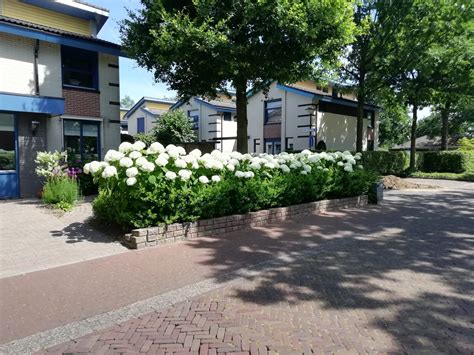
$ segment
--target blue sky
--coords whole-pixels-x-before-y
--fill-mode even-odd
[[[139,67],[135,61],[124,58],[120,58],[120,94],[121,98],[128,94],[136,103],[142,96],[148,96],[160,98],[163,97],[171,97],[176,94],[172,91],[168,90],[166,84],[160,83],[156,83],[153,77],[153,74],[144,69]],[[120,44],[120,38],[118,22],[127,17],[127,13],[126,8],[131,9],[137,9],[141,6],[139,0],[88,0],[92,4],[106,8],[110,11],[108,20],[99,33],[98,37],[105,40]]]

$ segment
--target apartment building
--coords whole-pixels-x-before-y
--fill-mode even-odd
[[[68,150],[71,164],[81,165],[89,160],[102,158],[107,150],[118,146],[120,142],[119,57],[123,54],[119,45],[96,38],[108,18],[108,10],[81,1],[69,0],[0,0],[0,198],[26,197],[36,195],[41,187],[41,181],[36,177],[34,159],[38,151]]]
[[[248,95],[248,120],[249,152],[276,154],[285,150],[299,150],[306,149],[354,151],[356,147],[357,101],[353,95],[340,92],[334,84],[321,85],[313,81],[303,81],[291,85],[281,84],[276,82],[272,83],[267,94],[260,91],[255,92],[250,91]],[[378,145],[378,126],[377,115],[379,107],[371,105],[364,105],[364,117],[363,142],[364,150],[376,150]]]

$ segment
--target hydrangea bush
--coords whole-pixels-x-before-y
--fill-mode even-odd
[[[95,161],[84,165],[84,172],[92,175],[99,185],[100,194],[94,202],[94,212],[100,217],[117,223],[127,228],[134,227],[146,227],[222,216],[331,198],[353,196],[367,193],[369,187],[374,179],[359,163],[361,156],[346,152],[324,153],[313,153],[307,150],[297,154],[282,153],[277,155],[261,154],[222,153],[216,150],[209,154],[203,154],[197,149],[187,153],[183,148],[172,145],[164,146],[158,142],[152,143],[148,148],[143,142],[139,141],[133,144],[126,142],[121,144],[118,151],[112,150],[108,151],[103,162]]]

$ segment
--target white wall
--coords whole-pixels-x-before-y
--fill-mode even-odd
[[[189,111],[197,110],[199,113],[199,128],[197,134],[198,141],[214,141],[213,138],[220,137],[222,132],[222,137],[235,137],[237,134],[237,123],[233,121],[224,121],[221,127],[221,119],[219,116],[215,116],[218,112],[214,109],[191,98],[188,102],[177,108],[182,111],[187,115]],[[216,143],[216,149],[221,150],[222,147],[224,152],[230,152],[236,150],[236,140],[223,140],[223,146],[221,147],[221,143]],[[218,131],[216,132],[208,132],[210,131]]]
[[[103,155],[110,149],[117,149],[120,144],[120,105],[109,104],[111,102],[120,102],[120,91],[119,87],[110,86],[109,83],[119,83],[119,69],[110,67],[107,65],[110,64],[119,65],[118,57],[109,54],[99,53],[99,79],[100,101],[100,111],[103,122],[102,147],[101,151]],[[119,123],[113,122],[110,121],[116,121]]]
[[[34,49],[36,41],[32,39],[6,34],[0,33],[0,91],[28,95],[35,95],[34,69]],[[41,96],[62,97],[61,70],[61,63],[60,46],[51,43],[40,41],[38,56],[38,76]]]
[[[249,140],[248,144],[250,152],[254,152],[254,139],[260,139],[260,144],[257,148],[256,152],[261,154],[264,150],[263,128],[264,124],[264,102],[267,100],[282,99],[282,115],[281,140],[282,148],[285,148],[285,138],[289,137],[288,144],[293,144],[293,149],[298,150],[307,149],[309,146],[309,137],[300,137],[309,135],[308,127],[297,127],[300,126],[308,126],[310,122],[308,106],[299,106],[314,103],[313,98],[278,89],[275,82],[270,87],[267,97],[261,91],[249,98],[248,105],[248,128]],[[317,134],[316,143],[322,140],[326,143],[328,150],[355,150],[356,146],[356,117],[335,114],[323,112],[317,112]],[[368,120],[364,119],[364,135],[363,148],[367,149],[367,136],[366,136]],[[375,144],[375,149],[377,149],[378,132],[378,116],[376,113]],[[316,119],[314,117],[313,125]]]
[[[128,118],[128,134],[133,136],[137,134],[137,119],[143,117],[144,119],[144,133],[150,132],[156,124],[157,118],[153,115],[141,109],[141,108],[146,106],[146,102],[139,108],[137,108]]]

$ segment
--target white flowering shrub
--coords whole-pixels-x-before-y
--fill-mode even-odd
[[[92,175],[99,185],[100,193],[94,204],[95,213],[100,217],[116,222],[125,227],[143,227],[215,217],[301,203],[323,199],[357,195],[366,193],[373,179],[359,163],[360,155],[347,152],[323,153],[314,153],[306,150],[296,154],[282,153],[277,155],[261,154],[222,153],[216,150],[209,154],[203,154],[197,149],[187,153],[183,148],[172,145],[164,146],[157,142],[147,146],[139,141],[133,144],[126,142],[121,144],[118,151],[112,150],[108,152],[102,162],[94,161],[84,166],[84,172]]]

